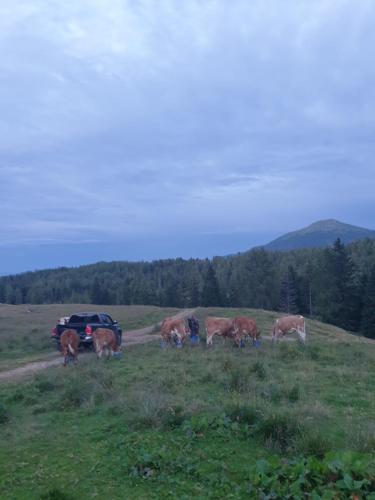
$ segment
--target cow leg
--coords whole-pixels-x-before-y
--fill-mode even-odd
[[[100,350],[100,345],[98,340],[96,340],[94,344],[95,349],[98,360],[101,357],[100,352],[101,348]]]
[[[103,352],[103,348],[99,346],[97,346],[97,358],[100,359],[101,359]]]
[[[305,331],[300,329],[297,329],[297,333],[299,337],[299,339],[303,344],[305,343],[306,335]]]
[[[207,337],[206,342],[207,346],[212,345],[212,339],[214,334],[208,334],[207,332]]]

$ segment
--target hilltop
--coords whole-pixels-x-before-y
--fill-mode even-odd
[[[267,250],[280,250],[284,251],[305,248],[313,248],[329,246],[338,238],[344,243],[349,243],[360,240],[367,239],[375,239],[375,231],[341,222],[334,219],[328,219],[326,220],[318,221],[304,228],[286,234],[277,238],[263,247]]]

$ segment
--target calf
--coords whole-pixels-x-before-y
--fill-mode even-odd
[[[167,343],[175,343],[178,345],[182,345],[182,344],[189,333],[189,329],[185,325],[185,321],[182,319],[176,319],[169,317],[163,320],[161,327],[161,333],[163,341]]]
[[[119,351],[120,347],[118,344],[116,334],[112,330],[104,328],[97,328],[93,333],[93,341],[96,353],[98,359],[102,357],[103,351],[106,350],[107,354],[107,358],[108,358],[115,353]]]
[[[206,342],[207,346],[212,345],[214,335],[222,336],[224,339],[229,338],[233,338],[234,336],[233,319],[229,318],[215,317],[207,317],[205,320],[206,337],[207,335]]]
[[[305,320],[303,316],[299,315],[293,315],[291,316],[285,316],[281,318],[276,319],[273,330],[272,337],[272,341],[274,341],[281,337],[290,332],[297,332],[300,340],[304,343],[306,338]]]
[[[74,362],[76,362],[78,358],[77,356],[78,348],[80,340],[78,335],[76,331],[72,329],[67,329],[63,331],[60,337],[60,341],[62,353],[64,357],[64,366],[66,366],[70,355],[73,357]]]
[[[238,316],[234,318],[233,322],[234,338],[237,345],[241,346],[246,337],[251,337],[253,345],[257,345],[257,341],[259,340],[260,336],[260,332],[257,327],[256,321],[250,318]]]

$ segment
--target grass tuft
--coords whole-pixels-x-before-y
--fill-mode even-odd
[[[55,489],[50,490],[46,493],[44,493],[40,496],[40,500],[73,500],[73,497],[65,493],[58,489],[54,488]]]
[[[0,401],[0,425],[2,425],[8,422],[9,420],[9,412],[7,407]]]
[[[261,419],[257,428],[257,432],[262,438],[265,445],[275,451],[282,452],[293,449],[297,439],[301,434],[301,429],[300,425],[292,415],[278,411],[265,416]]]

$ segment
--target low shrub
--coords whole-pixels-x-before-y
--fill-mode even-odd
[[[276,457],[269,461],[261,460],[250,470],[249,479],[249,493],[252,498],[357,498],[375,499],[375,480],[371,458],[356,455],[351,453],[338,455],[328,454],[322,460],[315,457],[304,457],[287,460]]]

